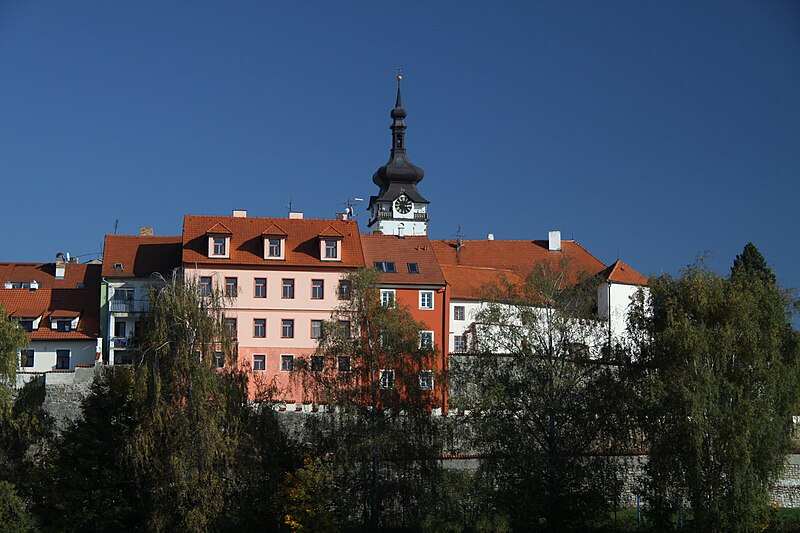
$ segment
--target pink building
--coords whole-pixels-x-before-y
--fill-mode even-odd
[[[308,401],[301,385],[291,378],[295,359],[315,353],[322,322],[329,319],[348,289],[341,281],[345,275],[365,265],[357,222],[352,220],[332,220],[304,219],[301,213],[291,213],[289,218],[248,218],[245,211],[234,211],[233,217],[185,215],[183,229],[183,267],[186,275],[196,277],[202,291],[217,287],[233,298],[225,315],[238,340],[238,362],[253,369],[255,387],[275,386],[275,399],[293,402]]]

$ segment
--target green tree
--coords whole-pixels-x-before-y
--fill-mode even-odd
[[[642,373],[639,385],[641,411],[640,424],[650,444],[650,456],[646,467],[648,496],[656,526],[666,528],[673,512],[686,501],[693,510],[695,526],[704,531],[752,531],[766,521],[771,490],[782,471],[791,431],[791,417],[798,404],[800,340],[788,321],[794,301],[778,287],[756,248],[748,245],[736,262],[728,280],[711,272],[701,264],[686,269],[678,279],[665,275],[651,281],[649,298],[641,298],[630,318],[637,362]]]
[[[285,494],[284,515],[284,524],[293,532],[307,531],[311,532],[320,531],[335,533],[338,529],[335,522],[336,518],[334,511],[335,494],[332,475],[320,459],[306,456],[303,466],[292,473],[287,474],[284,483]]]
[[[27,509],[24,500],[17,495],[14,484],[5,481],[0,481],[0,533],[22,533],[31,532],[36,530],[36,523]]]
[[[15,383],[16,371],[19,364],[18,351],[28,346],[29,340],[24,330],[19,326],[17,322],[8,318],[5,308],[0,303],[0,402],[8,403],[10,400],[9,387],[13,387]]]
[[[308,389],[308,394],[335,411],[309,419],[307,426],[315,454],[332,458],[331,467],[339,493],[339,509],[343,521],[354,519],[360,514],[362,524],[371,530],[390,525],[410,525],[420,520],[441,471],[437,460],[441,451],[438,426],[430,411],[436,400],[434,391],[426,390],[421,372],[433,368],[433,347],[421,346],[420,333],[424,328],[403,307],[381,305],[377,271],[365,269],[348,276],[351,298],[343,301],[331,320],[323,324],[317,356],[298,366],[297,376]],[[439,387],[444,386],[439,376],[430,376]]]
[[[513,528],[520,530],[584,530],[606,517],[616,500],[619,462],[598,452],[612,452],[618,443],[617,432],[623,427],[620,404],[624,396],[616,368],[603,348],[608,344],[608,328],[592,315],[597,286],[591,279],[576,285],[565,282],[570,263],[566,260],[559,265],[538,264],[522,285],[503,283],[488,290],[487,300],[475,319],[476,349],[465,357],[459,374],[470,376],[474,396],[466,402],[474,407],[472,418],[481,455],[481,472],[494,482],[496,506],[511,518]]]

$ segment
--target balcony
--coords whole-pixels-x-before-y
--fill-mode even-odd
[[[416,212],[418,213],[414,213],[414,220],[417,221],[426,221],[428,220],[427,213],[420,213]]]
[[[378,211],[377,214],[377,219],[391,219],[392,217],[392,212],[390,211]]]
[[[132,347],[133,343],[132,337],[111,337],[110,348],[113,349],[127,349]]]
[[[109,306],[110,312],[129,313],[146,313],[149,309],[149,305],[147,300],[115,300],[113,299],[109,301]]]

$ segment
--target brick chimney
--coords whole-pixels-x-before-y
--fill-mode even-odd
[[[140,228],[140,236],[153,236],[153,227],[149,226],[144,226]]]

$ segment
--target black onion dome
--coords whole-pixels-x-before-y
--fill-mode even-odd
[[[390,114],[393,122],[390,128],[392,132],[392,146],[388,162],[374,173],[373,182],[380,187],[382,192],[386,190],[391,183],[416,184],[424,178],[424,171],[409,161],[404,143],[404,136],[406,127],[403,121],[407,114],[402,105],[400,86],[402,78],[398,75],[398,87],[396,103]]]

